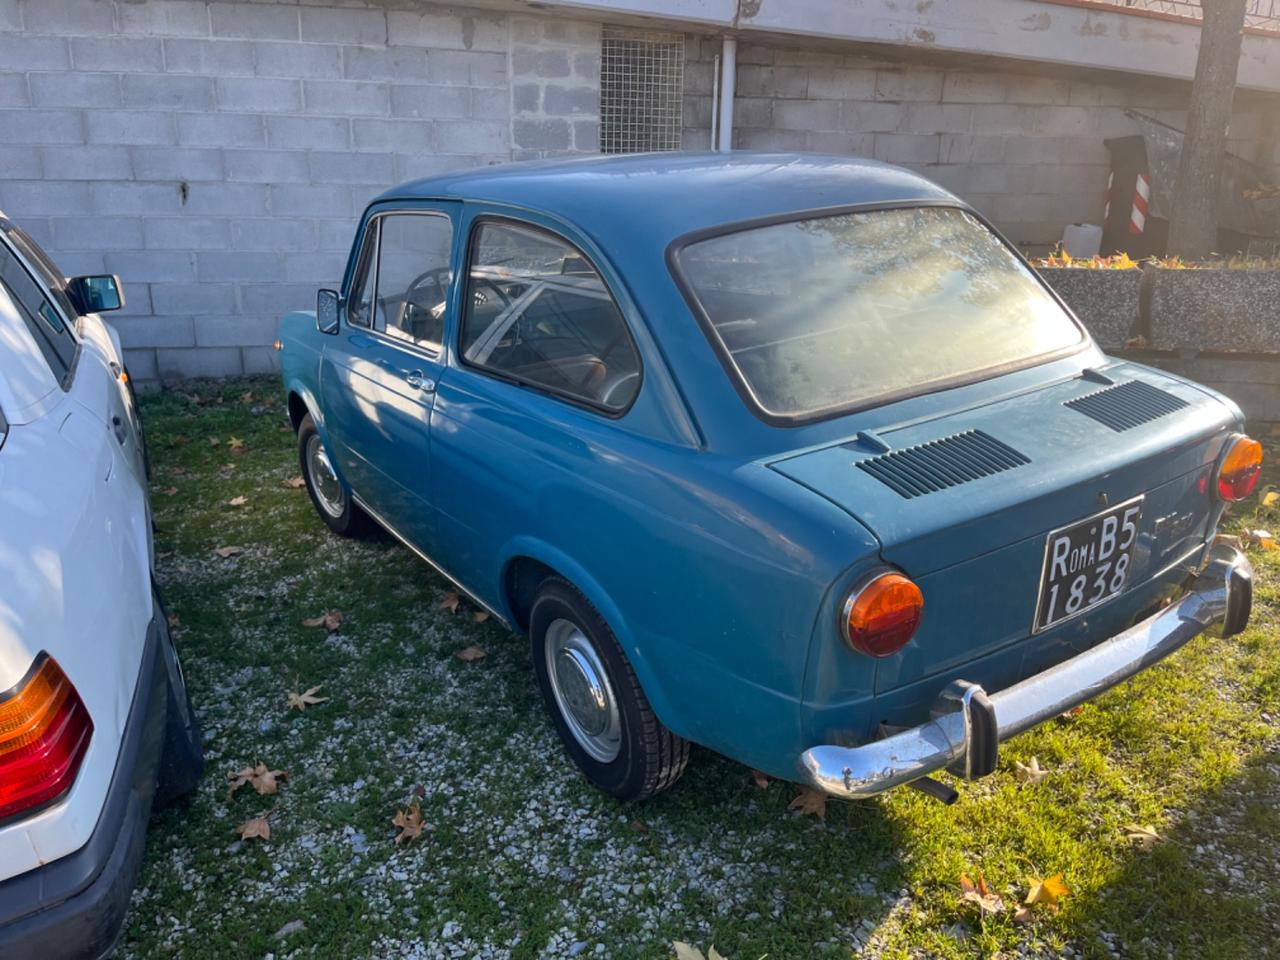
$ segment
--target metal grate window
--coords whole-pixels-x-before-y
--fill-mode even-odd
[[[601,152],[618,153],[679,150],[681,143],[683,96],[684,42],[682,34],[633,30],[605,26],[602,36],[601,84]]]

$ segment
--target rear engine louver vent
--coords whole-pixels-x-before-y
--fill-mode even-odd
[[[1067,402],[1063,404],[1101,423],[1115,431],[1123,431],[1154,420],[1188,406],[1187,402],[1142,381],[1131,381],[1097,391]]]
[[[906,498],[914,498],[998,473],[1029,463],[1029,458],[981,431],[972,430],[960,434],[896,451],[859,462],[855,465]]]

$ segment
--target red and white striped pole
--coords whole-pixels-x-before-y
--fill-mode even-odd
[[[1150,194],[1150,186],[1148,177],[1140,172],[1136,178],[1134,199],[1128,228],[1130,233],[1139,235],[1144,232]]]

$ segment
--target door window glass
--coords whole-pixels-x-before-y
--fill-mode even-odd
[[[449,285],[451,279],[452,221],[443,215],[400,214],[379,217],[379,230],[375,329],[433,350],[439,350],[442,340]]]
[[[78,347],[75,337],[59,312],[49,301],[31,276],[8,248],[0,243],[0,283],[17,308],[58,382],[64,382],[73,365]]]
[[[619,412],[629,406],[640,386],[640,362],[625,321],[599,273],[582,253],[565,241],[542,230],[503,222],[487,222],[480,224],[472,249],[460,349],[464,361],[503,377],[543,387],[555,393]]]
[[[377,222],[376,218],[367,227],[360,251],[347,305],[348,322],[353,325],[367,327],[371,326],[374,275],[373,266],[377,240]]]

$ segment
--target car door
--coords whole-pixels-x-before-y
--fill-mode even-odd
[[[429,418],[442,365],[442,346],[452,280],[452,262],[458,203],[440,203],[418,208],[379,211],[368,220],[346,299],[339,335],[326,342],[322,364],[321,390],[327,428],[343,474],[359,499],[386,524],[422,550],[431,550],[433,526],[429,502],[430,454]]]

